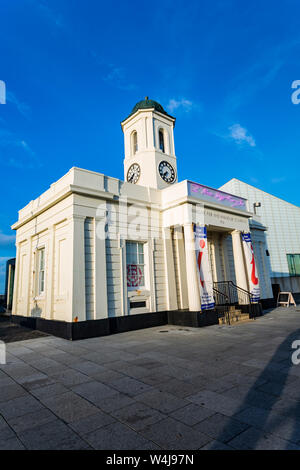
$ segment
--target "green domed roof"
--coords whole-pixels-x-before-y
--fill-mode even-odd
[[[138,102],[133,108],[131,112],[127,118],[124,121],[127,119],[139,110],[148,109],[153,109],[158,112],[170,117],[172,117],[175,122],[175,118],[174,118],[167,113],[164,109],[161,104],[154,100],[152,100],[147,97],[145,97],[145,99]]]
[[[157,111],[163,114],[167,115],[166,111],[163,108],[161,104],[160,104],[156,101],[148,99],[148,97],[145,97],[145,99],[138,102],[133,108],[131,114],[133,114],[140,109],[144,109],[153,108]]]

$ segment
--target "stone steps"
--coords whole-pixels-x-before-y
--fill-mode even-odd
[[[242,311],[236,307],[230,306],[229,309],[229,315],[227,314],[219,318],[219,324],[221,325],[243,323],[253,321],[253,319],[250,319],[248,313],[242,313]],[[228,315],[229,317],[229,322],[228,319]]]

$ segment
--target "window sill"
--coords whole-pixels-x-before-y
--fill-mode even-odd
[[[150,291],[142,288],[143,289],[140,289],[128,290],[128,298],[130,298],[137,297],[135,298],[149,297],[150,295]]]

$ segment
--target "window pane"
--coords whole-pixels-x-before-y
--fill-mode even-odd
[[[300,256],[299,254],[295,254],[294,257],[294,261],[295,275],[298,276],[300,275]]]
[[[160,130],[159,133],[159,147],[162,152],[165,152],[164,142],[164,138],[163,131]]]
[[[126,253],[127,275],[127,286],[133,288],[144,287],[144,247],[143,243],[137,242],[126,242]]]
[[[46,250],[42,249],[40,251],[40,270],[43,270],[44,268],[44,255],[45,251]]]
[[[300,254],[287,254],[287,257],[289,272],[291,276],[300,276]]]
[[[43,293],[44,291],[44,271],[40,271],[39,276],[39,294]]]

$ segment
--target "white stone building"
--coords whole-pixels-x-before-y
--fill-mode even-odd
[[[256,209],[257,217],[267,228],[266,234],[267,252],[269,256],[269,264],[271,281],[274,287],[274,293],[279,289],[282,291],[290,291],[294,293],[300,293],[300,207],[292,204],[235,178],[233,178],[221,187],[220,189],[248,199],[249,203],[249,207],[253,209],[254,204],[261,204]]]
[[[250,231],[256,259],[261,299],[272,298],[265,244],[265,227],[254,218],[245,199],[186,180],[178,182],[173,130],[176,119],[167,114],[159,103],[146,98],[135,106],[131,114],[122,123],[125,144],[124,181],[88,170],[73,168],[38,198],[19,211],[18,220],[15,224],[17,255],[12,315],[15,321],[71,339],[100,335],[171,322],[196,326],[218,323],[217,307],[203,311],[201,304],[199,277],[195,253],[194,234],[195,225],[207,228],[209,267],[208,274],[216,303],[222,303],[228,283],[237,284],[236,301],[246,306],[250,280],[240,235]]]

